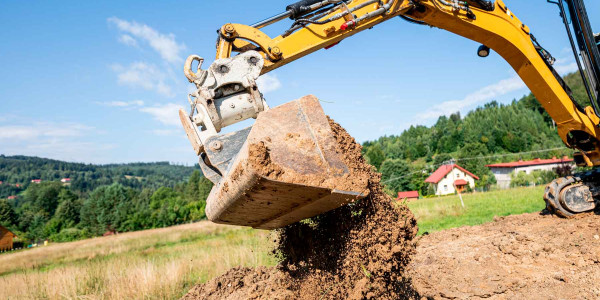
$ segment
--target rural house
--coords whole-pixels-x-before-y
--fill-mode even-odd
[[[406,198],[406,201],[409,201],[418,200],[419,196],[419,192],[417,191],[406,191],[404,192],[398,192],[398,195],[397,200],[400,201],[404,201]]]
[[[553,157],[552,159],[537,159],[526,161],[521,160],[514,162],[491,164],[486,166],[490,168],[496,179],[498,187],[505,189],[509,188],[511,183],[511,173],[522,172],[529,174],[534,171],[539,170],[555,171],[559,167],[567,165],[571,167],[575,166],[573,159],[566,157],[560,158]]]
[[[33,179],[32,178],[31,183],[35,183],[38,184],[42,182],[42,180],[40,179]]]
[[[468,185],[471,189],[475,187],[475,180],[480,180],[477,176],[456,164],[449,164],[441,166],[424,181],[432,185],[436,196],[452,194],[458,192],[464,192]]]
[[[6,228],[0,225],[0,251],[4,251],[13,249],[13,238],[17,236],[16,235]]]

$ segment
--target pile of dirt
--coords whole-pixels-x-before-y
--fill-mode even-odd
[[[413,241],[417,231],[416,220],[406,206],[398,204],[380,190],[380,177],[364,160],[361,154],[362,147],[340,126],[330,119],[330,124],[337,141],[336,151],[351,169],[351,173],[365,175],[369,181],[369,196],[361,200],[339,208],[306,221],[294,224],[278,230],[277,248],[273,252],[282,262],[275,268],[234,268],[223,275],[193,288],[183,299],[361,299],[367,298],[388,299],[408,298],[417,296],[406,276],[406,267],[415,251],[415,245]],[[277,168],[273,166],[273,171],[277,174]]]
[[[424,297],[438,299],[478,299],[482,298],[503,299],[600,299],[600,293],[600,248],[600,217],[593,214],[580,215],[573,219],[563,219],[553,216],[536,213],[498,218],[495,222],[473,227],[464,227],[446,230],[418,238],[417,254],[413,257],[409,273],[415,289]]]

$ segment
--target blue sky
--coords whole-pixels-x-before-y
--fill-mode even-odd
[[[182,72],[183,59],[193,53],[207,58],[205,68],[211,62],[215,52],[216,29],[228,22],[250,24],[283,11],[286,2],[272,1],[1,1],[0,6],[0,146],[0,154],[12,155],[21,154],[92,163],[159,161],[194,164],[197,160],[178,121],[177,108],[186,105],[190,87]],[[398,18],[347,39],[329,50],[322,50],[265,75],[261,85],[269,106],[275,106],[311,93],[320,98],[326,113],[339,122],[360,142],[384,135],[398,134],[413,124],[432,125],[439,115],[467,111],[494,99],[506,103],[529,92],[508,64],[495,53],[482,60],[475,55],[478,44],[442,30],[407,23]],[[529,26],[539,41],[559,59],[557,66],[562,73],[575,70],[574,62],[556,7],[543,0],[504,0],[511,10]],[[265,32],[274,38],[290,24],[286,23],[265,28]],[[599,1],[586,1],[588,12],[600,12]],[[592,26],[600,31],[600,15],[591,13]]]

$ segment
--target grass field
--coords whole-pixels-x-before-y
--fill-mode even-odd
[[[180,297],[196,283],[206,281],[235,266],[275,265],[276,261],[269,254],[271,239],[269,232],[237,227],[216,225],[209,222],[198,223],[122,234],[68,243],[54,244],[44,247],[0,255],[0,299],[172,299]],[[541,210],[544,206],[541,198],[543,187],[534,187],[464,195],[465,209],[461,207],[458,196],[423,199],[408,204],[419,220],[420,233],[429,232],[465,225],[474,225],[492,221],[493,217]]]
[[[540,211],[545,207],[542,197],[545,186],[537,186],[494,191],[482,193],[478,193],[464,194],[462,197],[466,208],[462,208],[459,196],[456,195],[441,197],[423,199],[409,202],[408,206],[415,215],[418,221],[419,229],[419,233],[439,231],[444,229],[468,225],[476,225],[492,221],[495,216],[505,216],[509,215]]]
[[[198,223],[122,234],[68,243],[54,244],[44,247],[13,253],[0,255],[0,299],[174,299],[180,297],[196,283],[207,280],[223,273],[230,268],[241,265],[246,266],[273,265],[276,261],[268,255],[270,246],[268,232],[237,227],[216,225],[209,222]]]

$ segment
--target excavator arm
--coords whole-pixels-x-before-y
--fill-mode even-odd
[[[256,172],[248,172],[251,143],[259,141],[258,136],[274,141],[269,146],[274,154],[290,133],[284,131],[303,132],[305,127],[317,154],[301,151],[291,160],[282,158],[276,163],[295,170],[299,175],[306,176],[304,161],[313,154],[330,164],[324,145],[330,142],[327,136],[315,138],[314,131],[328,133],[322,110],[309,101],[298,101],[296,105],[287,104],[270,110],[256,84],[257,77],[321,49],[333,47],[344,39],[387,20],[398,17],[411,22],[440,28],[481,43],[478,54],[484,58],[492,48],[510,64],[556,123],[559,135],[567,146],[577,150],[576,159],[579,165],[592,166],[600,165],[599,128],[598,106],[591,95],[591,105],[581,109],[573,99],[569,89],[553,68],[554,58],[539,43],[529,29],[502,1],[470,0],[303,0],[287,7],[285,12],[250,26],[230,23],[218,29],[216,61],[206,70],[201,70],[202,58],[194,55],[189,57],[184,67],[185,75],[198,89],[190,95],[190,113],[180,110],[180,118],[197,155],[201,156],[200,164],[206,176],[216,184],[208,200],[207,214],[213,221],[264,228],[277,228],[327,211],[363,195],[364,187],[347,188],[336,196],[330,196],[341,191],[336,184],[322,185],[303,185],[296,182],[277,180]],[[556,184],[545,196],[549,209],[565,216],[595,208],[595,186],[578,177],[568,184]],[[260,195],[260,201],[255,197],[263,187],[273,185],[276,180],[280,185],[275,188],[279,191],[286,189],[297,191],[324,188],[326,196],[307,196],[297,203],[293,197]],[[259,29],[287,18],[294,20],[289,29],[272,39]],[[222,128],[249,118],[258,118],[254,127],[225,135],[218,135]],[[590,30],[582,0],[566,0],[570,10],[579,13],[584,29]],[[340,168],[325,168],[309,175],[326,178],[344,176],[347,165]],[[267,203],[278,197],[294,203],[273,209],[272,213],[261,215]],[[232,174],[241,168],[251,174],[246,177],[231,179]],[[298,111],[304,116],[294,121],[284,115],[298,115]],[[587,75],[591,85],[597,77]],[[247,214],[260,214],[251,221]],[[334,205],[328,205],[332,197],[337,199]],[[593,64],[586,63],[586,69],[593,69]],[[263,127],[269,134],[258,132]],[[557,4],[565,11],[561,0]],[[196,73],[192,68],[197,61]]]

